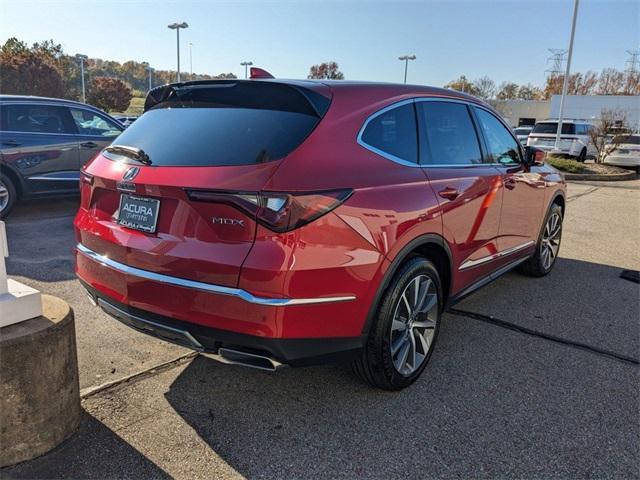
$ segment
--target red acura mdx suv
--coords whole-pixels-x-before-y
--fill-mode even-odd
[[[558,255],[565,202],[564,178],[544,161],[540,151],[522,147],[508,126],[492,108],[473,97],[448,90],[420,86],[330,81],[289,81],[272,79],[187,82],[162,86],[149,92],[142,117],[83,169],[81,176],[81,205],[75,221],[77,241],[77,274],[95,304],[125,324],[163,339],[216,355],[220,360],[270,370],[284,364],[297,366],[349,359],[361,378],[382,389],[400,389],[412,383],[423,371],[434,349],[443,310],[515,266],[528,275],[543,276],[551,270]]]

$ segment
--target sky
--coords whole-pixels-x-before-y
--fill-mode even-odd
[[[156,69],[176,69],[176,34],[166,26],[174,22],[188,22],[189,28],[181,31],[181,71],[189,72],[189,41],[192,45],[193,72],[213,74],[231,72],[243,77],[244,71],[239,62],[249,60],[280,78],[306,78],[310,66],[325,61],[337,61],[347,80],[403,82],[404,65],[397,57],[406,54],[418,56],[409,64],[408,83],[441,86],[463,74],[472,79],[487,75],[497,82],[509,81],[542,85],[550,66],[548,48],[568,48],[574,0],[422,1],[256,1],[240,1],[40,0],[0,0],[0,43],[13,36],[29,43],[50,39],[62,44],[67,54],[84,53],[91,57],[123,62],[128,60],[147,61]],[[628,50],[640,48],[640,0],[581,0],[576,31],[572,71],[601,70],[607,66],[625,70]]]

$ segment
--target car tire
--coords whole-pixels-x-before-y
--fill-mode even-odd
[[[577,158],[577,161],[583,163],[585,162],[587,155],[587,149],[585,148],[584,147]]]
[[[9,213],[12,209],[15,204],[17,197],[17,191],[11,179],[3,174],[0,174],[0,219],[5,218]]]
[[[523,274],[534,277],[541,277],[547,275],[553,268],[557,259],[561,241],[563,216],[561,207],[554,203],[551,206],[545,218],[544,223],[537,242],[534,255],[520,265],[519,270]]]
[[[387,390],[399,390],[412,384],[422,374],[433,352],[438,335],[442,312],[442,291],[440,277],[433,263],[422,257],[414,257],[407,261],[395,274],[379,303],[378,309],[362,352],[352,365],[356,374],[371,386]]]

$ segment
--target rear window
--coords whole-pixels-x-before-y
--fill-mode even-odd
[[[557,122],[545,122],[541,123],[537,123],[534,128],[532,133],[545,134],[556,134],[558,126]],[[563,123],[562,128],[562,134],[575,134],[575,124],[571,123]]]
[[[254,82],[227,82],[219,84],[192,85],[173,87],[163,87],[164,91],[154,93],[155,97],[147,100],[148,110],[120,135],[114,144],[136,147],[143,150],[150,158],[154,166],[231,166],[257,164],[283,158],[300,145],[315,127],[328,107],[329,100],[324,97],[320,100],[314,96],[315,92],[305,92],[289,85]]]
[[[624,135],[622,136],[617,136],[613,138],[613,143],[618,144],[629,144],[640,145],[640,136],[638,135]]]

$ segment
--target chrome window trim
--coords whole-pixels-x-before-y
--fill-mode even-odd
[[[420,168],[421,164],[412,162],[406,160],[372,146],[363,141],[362,137],[364,132],[371,121],[388,111],[405,105],[414,103],[414,97],[391,104],[371,114],[365,121],[358,132],[357,139],[357,143],[368,150],[401,165],[416,168]]]
[[[282,307],[287,306],[332,303],[356,300],[355,296],[303,298],[274,298],[258,297],[242,289],[223,286],[202,282],[180,278],[148,271],[127,265],[108,258],[93,251],[78,242],[76,248],[79,253],[96,262],[122,273],[153,281],[217,294],[237,297],[249,303],[267,306]]]
[[[461,271],[481,265],[505,256],[513,254],[535,244],[535,241],[529,241],[519,245],[515,246],[492,255],[486,256],[478,259],[472,260],[467,260],[461,264],[458,270]]]

